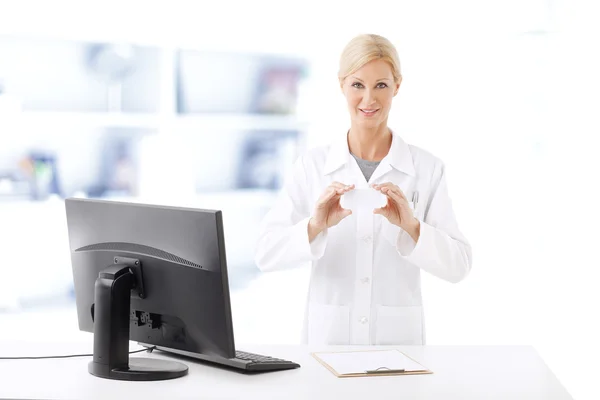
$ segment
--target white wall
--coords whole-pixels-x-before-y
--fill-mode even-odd
[[[319,1],[318,5],[292,6],[287,2],[207,2],[198,7],[197,2],[172,1],[147,4],[133,1],[35,4],[25,1],[0,6],[0,33],[23,33],[94,39],[125,39],[145,43],[197,45],[215,49],[251,51],[261,50],[303,54],[311,58],[314,67],[309,100],[303,107],[314,124],[308,145],[322,144],[347,128],[344,104],[336,84],[337,58],[343,45],[356,33],[369,31],[386,35],[398,46],[403,66],[404,81],[389,122],[410,142],[423,147],[442,158],[448,166],[449,186],[461,227],[474,246],[474,266],[470,278],[457,286],[424,277],[429,344],[533,344],[575,399],[600,398],[594,379],[600,370],[595,360],[599,358],[597,308],[600,303],[596,228],[600,220],[598,208],[598,156],[600,61],[597,56],[598,10],[593,1],[464,1],[344,2],[343,6]],[[267,299],[261,299],[259,309],[275,310]],[[530,32],[547,31],[545,35]]]

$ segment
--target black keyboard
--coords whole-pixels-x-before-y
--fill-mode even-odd
[[[294,362],[273,357],[240,351],[236,351],[236,356],[233,358],[228,358],[213,356],[208,356],[203,354],[195,353],[169,348],[164,348],[161,346],[152,346],[141,343],[140,344],[147,347],[154,347],[158,350],[170,353],[179,354],[199,359],[204,361],[229,367],[248,372],[290,370],[301,366]]]
[[[291,369],[300,367],[300,365],[291,361],[257,354],[240,351],[236,351],[236,357],[231,360],[240,365],[240,367],[249,371],[271,371]]]

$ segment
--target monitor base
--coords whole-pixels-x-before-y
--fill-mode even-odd
[[[187,375],[188,371],[188,367],[184,364],[178,362],[159,359],[147,358],[129,358],[129,363],[128,367],[115,367],[111,368],[106,364],[101,364],[93,361],[88,364],[88,370],[92,375],[103,378],[109,379],[133,381],[149,381],[173,379]]]
[[[113,259],[115,263],[100,272],[95,284],[95,300],[92,317],[94,322],[94,344],[93,361],[89,363],[88,370],[94,376],[110,379],[137,381],[148,381],[178,378],[187,374],[189,368],[184,364],[170,360],[147,358],[129,358],[130,310],[132,292],[136,290],[139,294],[141,271],[138,275],[133,271],[141,268],[141,262],[136,259],[131,259],[115,255]]]

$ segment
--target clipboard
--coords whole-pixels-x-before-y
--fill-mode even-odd
[[[433,372],[402,352],[396,349],[389,350],[370,350],[354,351],[332,352],[318,352],[310,353],[313,357],[338,378],[355,377],[412,375],[433,374]]]

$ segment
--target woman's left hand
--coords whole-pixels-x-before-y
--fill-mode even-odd
[[[408,233],[416,241],[418,240],[420,229],[420,222],[415,218],[412,210],[402,190],[396,185],[390,182],[388,182],[381,184],[372,184],[371,187],[387,196],[387,204],[383,207],[375,209],[373,213],[379,214],[387,218],[389,222],[400,227]]]

